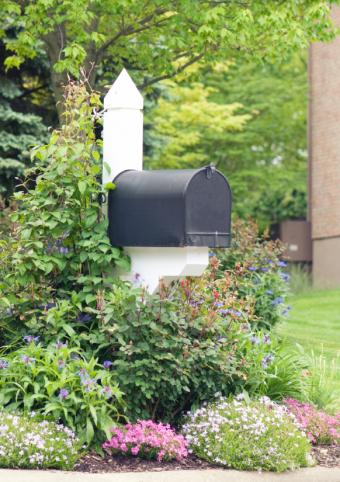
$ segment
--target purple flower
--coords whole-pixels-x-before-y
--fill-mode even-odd
[[[58,397],[61,400],[63,400],[67,398],[69,394],[69,391],[67,389],[62,388],[59,392]]]
[[[266,267],[262,267],[261,270],[261,271],[266,272],[270,271],[268,270],[270,269]]]
[[[266,294],[271,295],[273,295],[273,291],[271,290],[266,290]]]
[[[34,343],[38,342],[40,337],[38,336],[34,337],[33,335],[27,335],[23,337],[23,339],[27,344]]]
[[[103,367],[106,369],[110,369],[110,367],[114,364],[111,361],[107,360],[106,359],[103,363]]]
[[[256,271],[257,269],[257,267],[255,266],[249,266],[248,269],[250,271]]]
[[[101,393],[107,397],[107,398],[111,398],[112,396],[112,391],[110,387],[108,386],[104,386],[101,391]]]
[[[90,314],[84,312],[80,312],[77,317],[76,321],[83,323],[90,321],[92,319]]]
[[[279,274],[282,280],[286,282],[288,282],[290,279],[290,275],[287,273],[279,272]]]
[[[85,378],[81,378],[81,384],[85,387],[85,391],[88,392],[92,391],[95,387],[96,383],[97,385],[96,379],[90,378],[91,377],[87,378],[83,377]]]
[[[67,343],[68,342],[64,343],[58,340],[55,345],[57,349],[65,348],[67,347]]]
[[[0,370],[2,370],[8,368],[9,364],[6,360],[2,359],[0,359]]]
[[[267,366],[274,360],[274,356],[271,354],[267,354],[269,355],[264,356],[264,358],[263,358],[261,363],[263,368],[265,369],[269,367]]]
[[[266,333],[263,337],[263,343],[265,344],[269,344],[271,343],[270,336],[267,334]]]
[[[25,363],[23,364],[29,365],[35,362],[35,360],[27,355],[21,355],[21,360]]]
[[[59,249],[59,253],[62,254],[67,254],[69,251],[70,250],[66,247],[61,246]]]
[[[250,340],[253,345],[257,345],[260,344],[260,339],[254,335],[253,334],[250,338]]]
[[[286,267],[287,265],[288,264],[284,261],[279,261],[278,264],[279,267]]]

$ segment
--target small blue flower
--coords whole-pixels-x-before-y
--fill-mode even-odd
[[[266,294],[271,295],[273,295],[273,291],[271,290],[266,290]]]
[[[93,379],[89,377],[87,378],[81,378],[81,384],[85,387],[85,391],[88,392],[92,391],[95,387],[96,383],[97,385],[96,379]]]
[[[279,274],[282,280],[286,282],[288,282],[290,279],[290,275],[288,273],[280,272],[279,273]]]
[[[55,347],[58,349],[65,348],[67,347],[67,343],[68,342],[64,343],[58,340],[55,345]]]
[[[23,364],[29,365],[33,364],[35,361],[35,360],[27,355],[21,355],[21,360],[25,363]]]
[[[261,363],[263,368],[265,369],[269,367],[267,366],[274,360],[274,356],[271,354],[266,355],[264,358],[263,358]]]
[[[256,271],[257,269],[257,267],[255,266],[249,266],[248,269],[250,271]]]
[[[267,334],[266,333],[263,337],[263,343],[268,344],[270,344],[271,343],[270,336]]]
[[[110,398],[112,397],[112,391],[110,387],[108,386],[104,386],[101,390],[101,392],[105,397]]]
[[[61,246],[59,249],[59,253],[62,254],[67,254],[69,251],[70,250],[66,247]]]
[[[282,301],[284,301],[282,296],[279,296],[275,298],[271,303],[271,304],[275,306],[280,304],[284,302]]]
[[[289,312],[292,308],[292,307],[288,305],[288,307],[287,305],[283,311],[282,310],[282,315],[285,316],[287,316]]]
[[[250,338],[250,340],[253,345],[257,345],[260,344],[260,339],[254,335],[253,334]]]
[[[77,317],[76,321],[83,323],[90,321],[91,321],[92,318],[90,314],[84,312],[80,312]]]
[[[69,391],[67,389],[62,388],[59,392],[58,397],[61,400],[63,400],[67,398],[69,394]]]
[[[268,272],[269,270],[270,269],[266,267],[262,267],[261,270],[263,272]]]
[[[23,337],[23,339],[27,344],[34,343],[38,342],[40,337],[38,336],[34,337],[33,335],[27,335]]]
[[[288,264],[284,261],[279,261],[278,264],[279,267],[286,267],[287,265]]]
[[[8,368],[9,364],[6,360],[2,359],[0,359],[0,370],[4,370],[4,369]]]
[[[103,363],[103,367],[106,369],[110,369],[110,367],[114,364],[111,361],[107,360],[106,359]]]

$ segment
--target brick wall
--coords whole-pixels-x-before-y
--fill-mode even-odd
[[[319,43],[313,44],[310,50],[309,69],[310,80],[309,121],[309,217],[312,224],[313,254],[313,279],[314,285],[323,288],[340,286],[340,36],[335,41],[328,43]],[[336,25],[340,26],[340,7],[333,7],[332,12],[333,19]]]
[[[316,43],[311,47],[309,67],[310,71],[310,105],[309,126],[310,188],[310,216],[312,223],[312,238],[317,239],[335,237],[340,236],[340,36],[335,41],[328,43]],[[335,7],[332,14],[336,24],[340,26],[340,7]]]

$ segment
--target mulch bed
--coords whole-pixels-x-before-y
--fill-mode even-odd
[[[340,467],[340,445],[334,446],[321,445],[316,447],[313,447],[312,452],[314,457],[317,461],[319,466],[330,467]]]
[[[194,456],[190,456],[182,461],[162,462],[144,460],[137,457],[128,457],[120,455],[112,456],[106,456],[103,458],[96,454],[90,453],[83,457],[76,466],[74,470],[81,472],[99,473],[116,472],[132,472],[155,471],[186,470],[203,470],[217,468],[221,468],[220,466],[214,465],[199,459]],[[312,449],[313,455],[320,466],[329,467],[340,467],[340,446],[319,446]]]
[[[181,461],[159,462],[152,460],[144,460],[137,457],[129,457],[121,455],[110,456],[106,456],[103,458],[96,454],[90,453],[83,457],[74,468],[75,471],[95,473],[102,472],[132,472],[155,471],[193,470],[202,470],[216,468],[220,468],[219,466],[208,463],[191,455]]]

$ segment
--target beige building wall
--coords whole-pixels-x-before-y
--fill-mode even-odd
[[[312,225],[313,253],[313,278],[316,286],[340,286],[340,36],[335,41],[328,43],[314,43],[311,48],[309,65],[310,77],[309,145],[310,172],[309,189],[309,215]],[[340,26],[340,7],[335,7],[332,14],[335,23]]]

